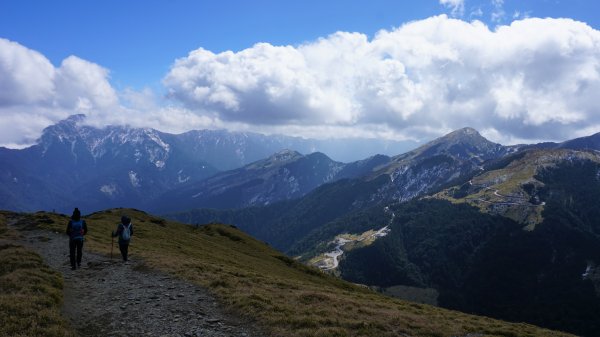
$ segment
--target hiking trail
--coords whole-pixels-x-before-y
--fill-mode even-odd
[[[212,337],[255,337],[263,335],[249,323],[226,312],[220,308],[215,298],[204,288],[181,280],[173,276],[150,269],[135,254],[135,244],[130,249],[131,260],[125,264],[122,260],[116,244],[113,259],[89,251],[84,244],[81,269],[71,270],[69,258],[68,236],[63,233],[58,233],[46,230],[19,228],[20,216],[9,220],[9,227],[19,230],[23,244],[43,257],[46,264],[63,275],[64,281],[64,300],[62,312],[79,336],[103,336]]]

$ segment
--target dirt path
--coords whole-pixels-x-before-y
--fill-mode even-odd
[[[112,261],[107,257],[90,253],[84,245],[82,268],[71,271],[68,253],[68,238],[65,234],[39,230],[22,230],[25,245],[31,248],[41,255],[49,266],[63,274],[64,278],[64,300],[63,313],[80,336],[163,336],[182,337],[199,336],[230,337],[260,336],[261,334],[242,321],[223,312],[218,306],[215,300],[205,289],[155,271],[149,270],[133,255],[130,262],[126,264],[119,260],[118,250],[115,246],[115,255]]]

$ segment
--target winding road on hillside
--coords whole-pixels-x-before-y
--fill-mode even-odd
[[[64,280],[64,298],[63,313],[79,336],[150,336],[189,337],[201,336],[222,337],[241,337],[262,335],[247,323],[225,312],[221,309],[213,296],[205,289],[178,279],[172,276],[148,269],[135,255],[135,246],[131,246],[132,255],[131,262],[122,263],[116,249],[115,259],[92,253],[84,247],[82,269],[70,270],[68,251],[68,237],[63,233],[58,233],[42,230],[23,230],[20,226],[19,218],[13,218],[8,224],[21,231],[23,244],[40,254],[48,265],[63,274]]]
[[[544,206],[546,202],[542,202],[539,204],[534,204],[530,202],[525,200],[522,196],[516,196],[506,195],[500,194],[498,189],[494,189],[490,187],[484,186],[480,186],[487,190],[491,190],[494,195],[499,198],[504,199],[503,201],[494,201],[486,200],[482,198],[467,198],[467,199],[495,205],[507,205],[520,206],[535,207]],[[472,186],[477,186],[472,183],[470,179],[469,184]]]
[[[344,254],[343,246],[351,242],[360,242],[368,239],[363,237],[355,239],[349,239],[341,237],[336,238],[334,242],[336,245],[334,250],[330,252],[324,253],[325,258],[322,262],[322,266],[317,266],[322,270],[334,270],[338,268],[339,264],[339,258]],[[388,225],[378,230],[374,233],[367,238],[371,238],[376,239],[386,236],[390,230],[389,226],[393,223],[393,221],[395,218],[395,213],[391,211],[387,205],[384,209],[386,213],[391,213],[391,218]]]

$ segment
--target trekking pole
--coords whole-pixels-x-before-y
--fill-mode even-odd
[[[110,260],[112,260],[113,256],[113,251],[114,241],[114,237],[111,237],[111,247]]]

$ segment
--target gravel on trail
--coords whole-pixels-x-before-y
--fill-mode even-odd
[[[20,230],[24,245],[40,254],[50,267],[62,273],[64,278],[64,296],[63,313],[79,336],[111,336],[228,337],[263,336],[260,332],[248,322],[226,312],[220,308],[216,300],[206,289],[163,273],[148,269],[135,255],[126,263],[122,261],[116,244],[113,259],[87,251],[84,243],[82,265],[78,270],[70,270],[68,238],[65,234],[36,229]],[[136,250],[133,244],[130,251]],[[18,218],[12,224],[18,223]]]

